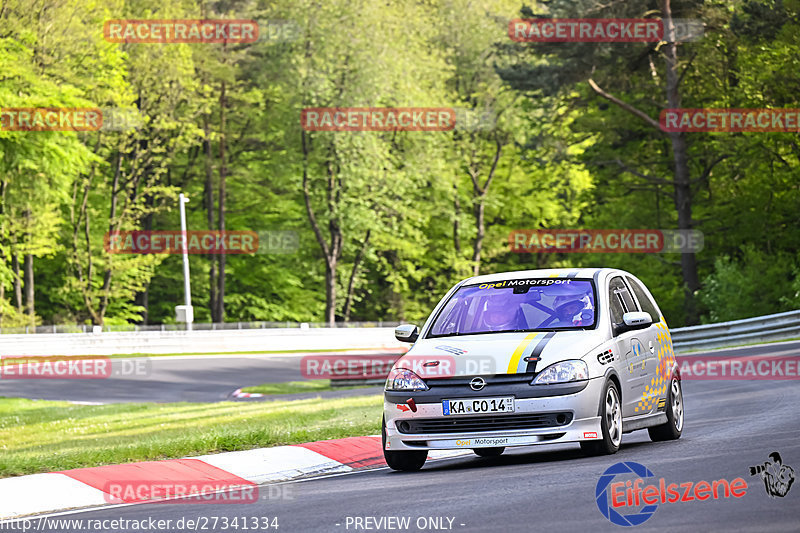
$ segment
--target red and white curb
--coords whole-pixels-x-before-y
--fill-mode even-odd
[[[174,493],[195,494],[207,494],[216,490],[195,492],[200,487],[253,487],[263,483],[286,481],[306,476],[344,473],[370,468],[385,466],[380,436],[364,436],[313,442],[296,445],[231,452],[188,458],[94,467],[0,479],[0,520],[44,513],[115,504],[128,504],[154,501],[132,491],[109,492],[109,487],[119,483],[127,486],[169,484]],[[443,450],[429,452],[430,459],[441,459],[469,454],[468,450]]]

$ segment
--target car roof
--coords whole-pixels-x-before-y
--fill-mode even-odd
[[[545,278],[549,277],[560,278],[587,278],[599,280],[601,275],[614,273],[630,275],[629,273],[618,269],[610,268],[557,268],[555,269],[541,269],[501,272],[476,276],[463,280],[461,284],[488,283],[493,283],[505,280],[529,278]]]

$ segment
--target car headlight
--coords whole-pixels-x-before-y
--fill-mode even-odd
[[[401,368],[397,368],[392,370],[388,375],[385,386],[385,390],[390,391],[420,391],[429,390],[424,381],[416,374],[413,371]]]
[[[535,385],[561,383],[586,380],[588,379],[588,366],[584,360],[570,360],[552,364],[539,373],[534,379],[531,384]]]

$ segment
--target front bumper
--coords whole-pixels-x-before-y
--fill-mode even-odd
[[[552,444],[602,439],[599,411],[600,399],[605,383],[604,377],[588,380],[586,387],[575,393],[556,396],[520,398],[513,394],[504,394],[498,390],[480,397],[515,396],[515,413],[491,415],[497,417],[527,414],[550,413],[571,413],[571,419],[568,424],[530,429],[506,429],[487,431],[475,431],[436,433],[401,433],[396,424],[404,420],[425,419],[440,419],[447,420],[477,418],[466,416],[443,415],[442,401],[423,403],[416,399],[416,412],[411,411],[406,404],[384,399],[384,411],[386,423],[386,449],[394,451],[405,450],[466,449],[489,447],[506,447],[542,444]],[[465,392],[460,395],[452,395],[448,399],[475,397],[479,394]]]

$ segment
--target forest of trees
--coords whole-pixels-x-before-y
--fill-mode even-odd
[[[422,320],[450,285],[473,274],[533,268],[610,265],[632,271],[650,287],[672,326],[740,318],[800,308],[800,134],[794,133],[664,133],[657,124],[664,108],[800,108],[800,0],[645,0],[641,2],[554,0],[522,4],[517,0],[107,0],[0,0],[0,107],[74,107],[128,110],[142,118],[138,128],[81,132],[0,131],[0,327],[46,324],[170,323],[184,296],[180,255],[108,254],[102,236],[115,230],[179,230],[178,193],[188,195],[188,229],[293,231],[300,245],[291,253],[190,256],[195,321],[313,321]],[[541,228],[653,228],[702,230],[705,248],[697,254],[521,254],[508,250],[509,231]],[[614,43],[520,43],[508,38],[510,19],[544,17],[572,18],[677,18],[703,21],[703,38],[690,42]],[[304,107],[447,107],[473,118],[464,126],[441,132],[320,132],[301,129],[300,114]],[[259,22],[261,36],[255,43],[201,44],[112,43],[104,38],[103,23],[110,19],[251,19]]]

